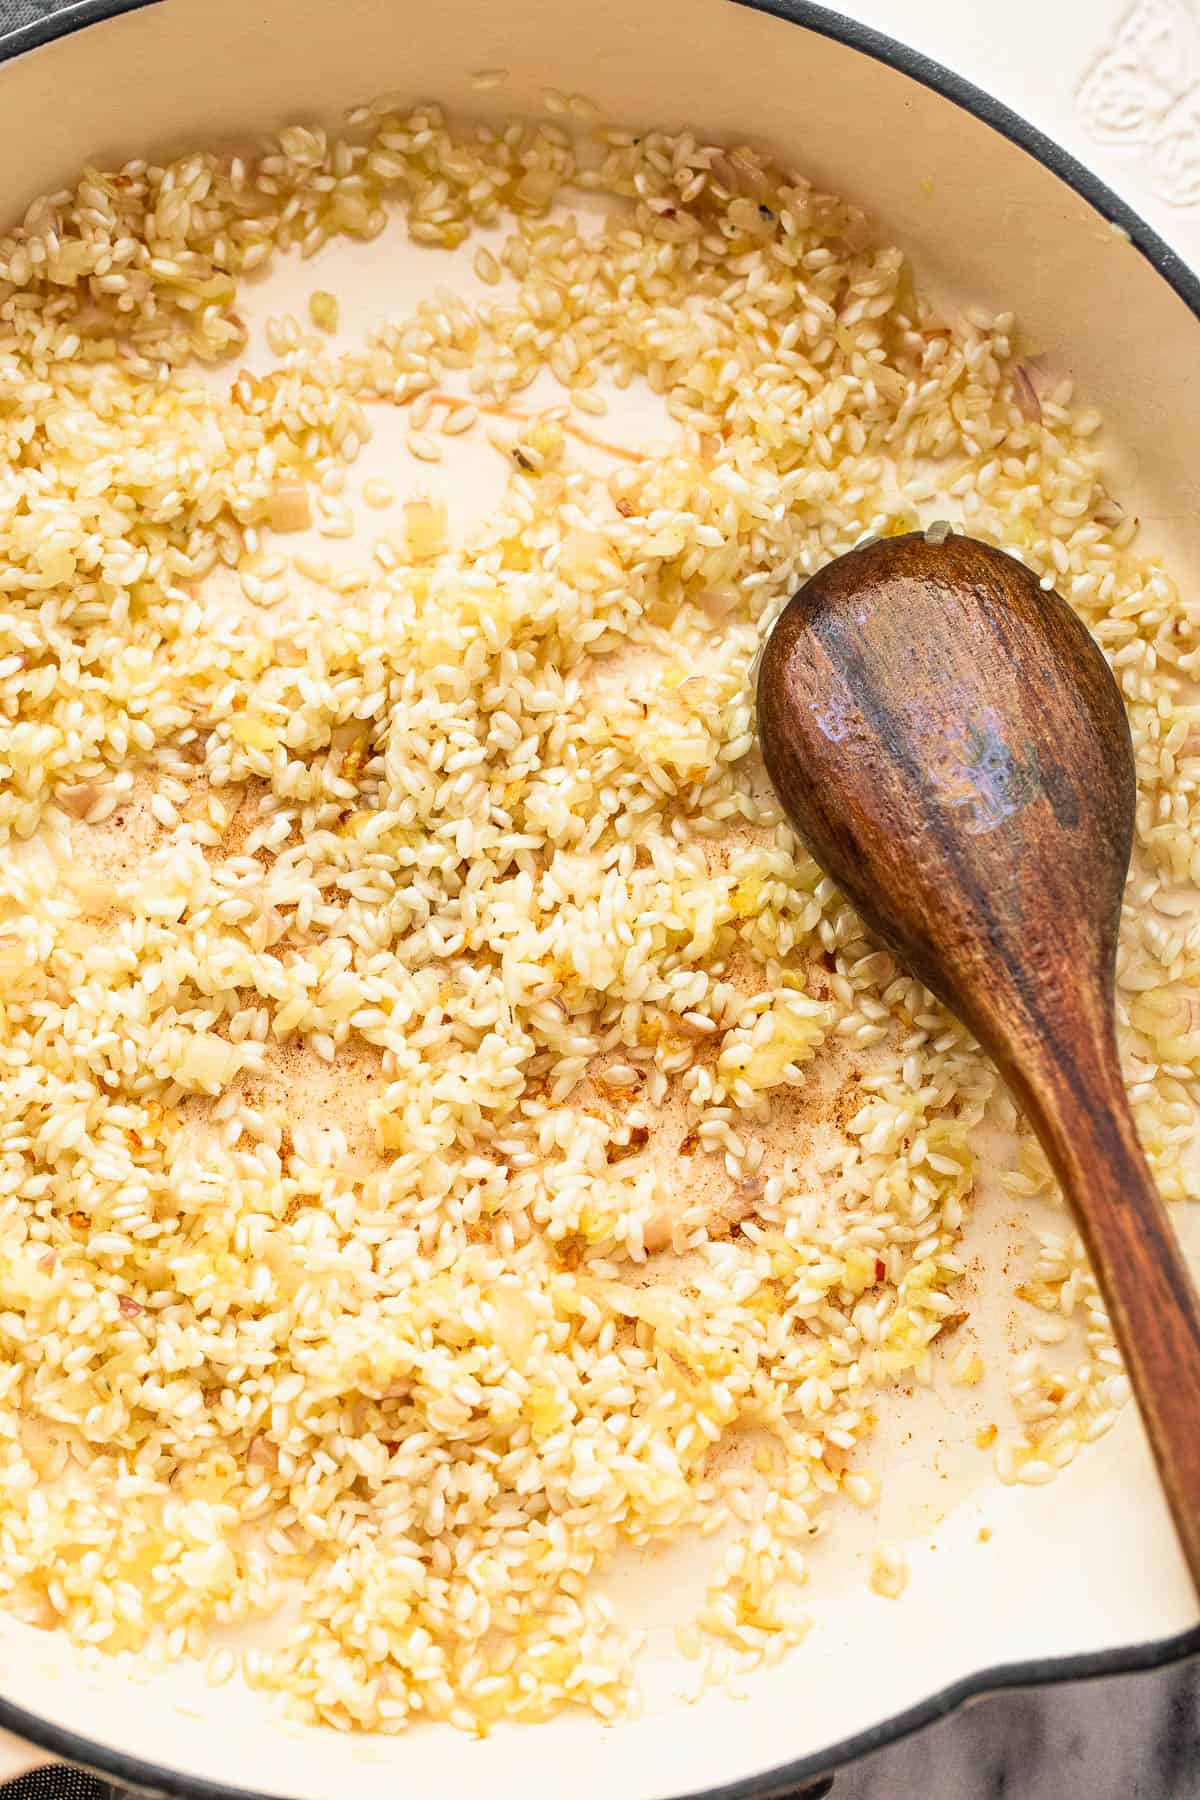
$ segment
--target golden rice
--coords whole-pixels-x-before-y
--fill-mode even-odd
[[[210,1631],[272,1615],[304,1583],[302,1622],[242,1666],[312,1717],[392,1732],[417,1712],[473,1730],[582,1703],[607,1716],[630,1700],[635,1643],[592,1580],[622,1548],[737,1525],[680,1645],[705,1674],[749,1666],[803,1635],[805,1551],[847,1499],[874,1505],[870,1434],[896,1383],[927,1377],[938,1334],[957,1321],[980,1121],[1016,1122],[970,1038],[879,949],[780,822],[753,749],[752,659],[771,618],[803,576],[859,539],[952,514],[1051,577],[1100,638],[1130,705],[1140,780],[1138,859],[1120,958],[1121,1032],[1141,1131],[1164,1194],[1183,1198],[1199,1045],[1197,940],[1177,897],[1196,877],[1197,711],[1181,697],[1198,628],[1102,483],[1096,417],[1021,357],[1012,317],[939,318],[856,212],[744,149],[608,131],[580,146],[555,122],[451,133],[436,110],[380,101],[338,136],[294,126],[252,161],[205,155],[85,174],[0,242],[3,611],[0,615],[0,1082],[0,1590],[13,1613],[104,1649],[203,1653]],[[1012,1373],[1016,1414],[995,1449],[1004,1478],[1041,1481],[1108,1426],[1125,1393],[1107,1322],[1077,1240],[1047,1235],[1023,1298],[1043,1333]],[[402,228],[452,251],[479,229],[477,304],[444,289],[363,337],[327,289],[312,292],[311,323],[272,321],[268,373],[241,371],[240,279],[285,252]],[[352,567],[288,545],[290,531],[359,532],[346,477],[381,405],[407,410],[408,449],[426,463],[489,428],[510,466],[503,502],[470,534],[419,488]],[[606,395],[637,384],[662,399],[668,441],[646,458],[603,417]],[[1047,1191],[1046,1165],[1026,1132],[1006,1180],[1017,1195]],[[896,1596],[908,1578],[901,1548],[873,1560],[876,1591]],[[562,386],[557,409],[521,401],[547,370]],[[569,188],[603,201],[585,229],[566,209]],[[979,1381],[978,1349],[955,1345],[954,1379]],[[546,93],[550,113],[585,117],[583,102]]]

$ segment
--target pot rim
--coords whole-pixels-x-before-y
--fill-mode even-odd
[[[1200,322],[1200,276],[1128,203],[1083,163],[1013,109],[956,72],[901,41],[812,0],[726,0],[842,44],[901,73],[973,115],[1045,167],[1131,242]],[[671,1800],[783,1800],[835,1770],[907,1737],[975,1700],[996,1693],[1148,1671],[1200,1656],[1200,1623],[1178,1634],[1076,1655],[1021,1659],[984,1668],[951,1683],[913,1705],[822,1750],[727,1783],[674,1796]],[[0,1694],[0,1728],[54,1755],[137,1790],[157,1792],[174,1800],[287,1800],[283,1797],[173,1770],[91,1740],[13,1704]],[[165,0],[77,0],[0,38],[0,65],[91,25]]]

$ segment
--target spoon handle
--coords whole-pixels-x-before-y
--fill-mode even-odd
[[[1188,1568],[1200,1593],[1200,1304],[1182,1251],[1139,1144],[1111,1029],[1104,1027],[1072,1035],[1068,1054],[1061,1046],[1026,1060],[1023,1074],[1010,1066],[1005,1072],[1022,1101],[1055,1170],[1084,1239],[1138,1402]]]

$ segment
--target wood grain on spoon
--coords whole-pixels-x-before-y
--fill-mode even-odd
[[[819,571],[789,603],[764,649],[758,684],[759,727],[765,761],[781,802],[799,834],[881,937],[972,1030],[997,1063],[1038,1133],[1080,1225],[1137,1396],[1188,1566],[1200,1592],[1200,1315],[1195,1288],[1138,1143],[1119,1064],[1113,1021],[1114,968],[1121,900],[1132,843],[1136,783],[1128,722],[1116,684],[1095,642],[1065,602],[1005,553],[958,534],[937,545],[916,534],[863,546]]]

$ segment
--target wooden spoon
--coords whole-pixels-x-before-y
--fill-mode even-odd
[[[1115,949],[1134,821],[1135,779],[1128,720],[1115,682],[1093,638],[1063,600],[1002,551],[957,534],[938,544],[915,534],[862,546],[820,570],[788,603],[763,652],[758,681],[758,723],[766,765],[783,807],[802,839],[884,941],[967,1024],[997,1064],[1033,1125],[1079,1222],[1138,1400],[1188,1566],[1200,1592],[1200,1310],[1189,1272],[1139,1146],[1119,1065],[1113,1019]]]

